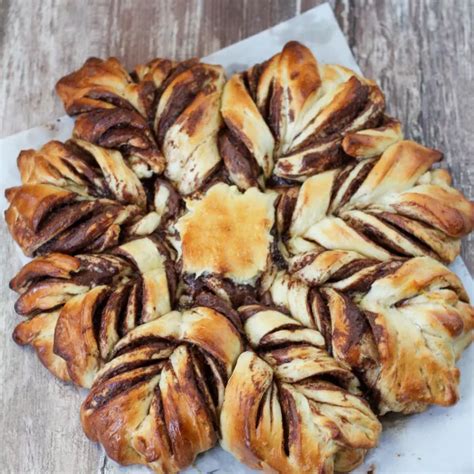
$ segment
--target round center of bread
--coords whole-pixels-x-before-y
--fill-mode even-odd
[[[242,193],[236,187],[220,183],[209,189],[201,200],[187,200],[188,213],[178,220],[177,226],[181,239],[181,247],[184,272],[198,276],[202,274],[217,274],[240,283],[253,283],[265,269],[273,237],[270,233],[274,223],[274,204],[276,192],[264,193],[253,187]]]

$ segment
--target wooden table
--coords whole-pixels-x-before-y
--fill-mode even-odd
[[[205,0],[200,2],[185,0],[96,0],[89,3],[69,0],[0,0],[0,137],[40,124],[63,114],[63,110],[53,91],[53,86],[59,77],[79,66],[89,56],[118,56],[130,67],[157,55],[182,59],[191,56],[203,56],[292,17],[322,2],[315,0]],[[473,199],[474,168],[471,164],[474,154],[474,105],[473,28],[474,4],[472,0],[358,0],[332,0],[331,4],[360,66],[366,75],[377,79],[385,93],[390,113],[401,119],[408,137],[445,151],[445,163],[453,174],[455,185]],[[82,433],[78,417],[78,409],[83,396],[79,391],[52,378],[30,351],[19,349],[9,338],[17,318],[13,310],[14,296],[8,289],[8,281],[20,265],[3,221],[0,226],[2,242],[0,253],[1,276],[0,291],[3,313],[0,324],[0,472],[22,474],[30,473],[61,474],[114,472],[114,467]],[[474,270],[473,236],[464,243],[463,256],[470,270]]]

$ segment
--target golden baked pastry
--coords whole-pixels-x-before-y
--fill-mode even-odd
[[[81,254],[74,256],[56,253],[51,253],[43,257],[38,257],[23,267],[10,284],[11,288],[21,294],[14,307],[21,316],[31,316],[16,327],[13,335],[16,342],[23,345],[28,344],[33,346],[44,365],[54,374],[64,380],[71,380],[82,387],[90,387],[98,369],[108,360],[118,340],[138,325],[152,320],[170,311],[174,302],[176,286],[176,275],[169,250],[161,243],[149,237],[131,241],[116,248],[113,254]]]
[[[226,389],[221,417],[222,446],[252,468],[273,472],[295,472],[302,473],[348,471],[361,463],[367,449],[376,445],[381,429],[381,425],[365,401],[360,398],[358,381],[345,364],[337,361],[328,355],[324,348],[324,339],[318,331],[306,328],[292,318],[272,309],[258,305],[240,307],[245,333],[252,349],[241,354]]]
[[[375,83],[341,66],[319,64],[307,47],[292,41],[271,59],[226,79],[222,67],[191,60],[179,62],[158,58],[127,72],[117,59],[90,59],[76,71],[59,80],[56,89],[68,113],[76,118],[72,137],[64,143],[51,141],[38,150],[24,150],[17,159],[22,183],[6,192],[10,204],[5,216],[11,233],[26,255],[34,257],[10,283],[19,296],[15,310],[26,319],[13,331],[16,343],[33,346],[44,365],[59,378],[92,389],[80,410],[85,434],[102,444],[110,457],[123,464],[145,464],[158,473],[176,473],[220,440],[226,449],[254,469],[285,473],[349,471],[361,463],[367,450],[377,445],[381,426],[375,414],[421,412],[431,404],[452,405],[459,397],[459,373],[456,362],[473,337],[474,313],[460,280],[442,264],[452,262],[460,252],[460,239],[474,229],[474,205],[453,187],[448,171],[432,167],[443,158],[440,152],[403,139],[400,122],[386,115],[384,95]]]
[[[81,408],[82,424],[88,437],[101,443],[110,457],[122,464],[146,464],[156,472],[172,473],[189,466],[198,454],[209,449],[216,443],[218,435],[218,417],[223,402],[225,386],[243,346],[238,332],[225,316],[212,309],[204,307],[196,307],[183,312],[173,311],[152,322],[137,327],[117,343],[113,354],[114,358],[97,375],[92,389]]]
[[[178,245],[182,258],[182,271],[186,274],[191,274],[198,277],[204,274],[216,274],[239,283],[254,283],[267,267],[273,237],[271,233],[274,223],[274,204],[276,193],[263,193],[256,188],[249,189],[242,194],[235,188],[222,183],[214,185],[200,200],[187,200],[188,212],[178,220],[176,227],[180,236]]]
[[[224,72],[220,66],[206,65],[194,60],[177,63],[164,59],[156,59],[145,65],[138,66],[130,75],[114,57],[105,61],[92,57],[78,70],[60,80],[57,84],[56,89],[65,106],[67,112],[72,115],[80,113],[74,129],[74,135],[102,146],[121,150],[129,156],[132,168],[140,177],[149,177],[154,173],[159,174],[166,168],[165,175],[183,195],[189,194],[199,189],[221,161],[217,146],[217,136],[222,122],[219,110],[221,91],[224,84]]]
[[[379,263],[365,259],[362,255],[345,251],[324,251],[320,253],[306,254],[294,261],[294,274],[278,273],[271,285],[267,296],[275,304],[288,310],[292,316],[307,327],[316,328],[325,335],[327,347],[336,359],[345,362],[356,372],[367,387],[374,407],[382,414],[391,411],[406,413],[423,411],[429,404],[452,405],[458,400],[459,370],[454,366],[462,351],[471,343],[474,324],[474,309],[469,305],[467,296],[459,278],[440,263],[428,257],[418,257],[407,260],[395,260]]]
[[[151,184],[142,182],[128,165],[119,151],[107,149],[79,139],[74,139],[64,143],[56,141],[49,142],[38,151],[30,150],[23,151],[17,159],[23,185],[6,190],[6,196],[10,205],[4,215],[11,233],[26,255],[31,256],[54,252],[74,253],[107,250],[130,236],[148,235],[162,226],[180,210],[180,196],[169,182],[158,178]]]
[[[349,69],[336,65],[320,65],[309,49],[294,41],[286,44],[282,51],[265,62],[233,76],[224,86],[221,111],[227,127],[222,137],[221,151],[232,179],[242,188],[263,184],[262,179],[278,182],[285,180],[303,181],[309,176],[343,165],[353,158],[357,160],[379,155],[391,144],[402,138],[400,123],[384,115],[385,104],[382,92],[374,82],[361,77]]]
[[[440,152],[422,146],[411,141],[400,141],[388,147],[378,158],[362,160],[347,166],[315,175],[307,179],[301,187],[285,190],[280,205],[279,226],[289,254],[298,254],[318,248],[355,251],[367,258],[386,261],[395,258],[428,255],[450,264],[460,252],[460,238],[472,231],[474,224],[474,206],[462,194],[451,186],[451,178],[447,170],[430,168],[443,157]]]

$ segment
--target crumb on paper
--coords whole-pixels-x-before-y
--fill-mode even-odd
[[[375,464],[370,464],[368,470],[367,469],[367,474],[374,474],[376,473],[376,469]]]
[[[58,132],[58,125],[57,127],[56,123],[48,123],[44,125],[45,128],[52,132]]]

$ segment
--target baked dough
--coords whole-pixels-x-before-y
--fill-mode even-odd
[[[385,104],[382,92],[374,82],[361,77],[349,69],[336,65],[321,65],[306,46],[293,41],[286,44],[282,51],[266,61],[230,78],[224,87],[221,111],[227,127],[221,139],[221,150],[232,180],[242,188],[263,184],[262,177],[268,179],[273,175],[273,181],[286,180],[303,181],[309,176],[343,165],[353,157],[358,160],[378,155],[387,147],[402,138],[400,123],[384,115]]]
[[[460,252],[460,242],[459,238],[471,232],[474,224],[472,203],[451,186],[451,178],[447,170],[430,170],[431,166],[443,157],[440,153],[411,141],[399,141],[386,149],[378,159],[367,159],[351,165],[315,175],[307,179],[300,188],[287,191],[280,202],[279,225],[287,242],[286,247],[290,255],[297,255],[315,249],[344,250],[357,252],[367,258],[386,261],[392,259],[428,255],[450,264]]]
[[[150,237],[131,241],[116,248],[113,254],[80,254],[74,257],[57,253],[34,259],[24,267],[11,282],[11,288],[21,294],[14,306],[17,312],[28,319],[16,326],[13,337],[21,345],[32,344],[43,363],[52,373],[64,380],[72,380],[75,384],[89,388],[97,372],[105,361],[109,360],[117,341],[138,325],[152,320],[170,311],[175,297],[176,277],[169,251]]]
[[[236,187],[221,183],[214,185],[200,200],[187,200],[187,213],[179,219],[176,226],[180,235],[180,249],[182,256],[182,271],[199,276],[205,273],[216,274],[240,283],[253,283],[267,267],[267,263],[273,238],[271,232],[274,222],[274,203],[277,193],[262,193],[256,188],[249,189],[241,194]]]
[[[181,313],[173,311],[152,322],[139,326],[118,342],[114,350],[113,359],[98,373],[91,391],[81,407],[82,424],[88,437],[101,443],[110,457],[121,464],[146,464],[157,473],[173,473],[190,465],[198,454],[214,446],[218,436],[218,417],[223,402],[225,386],[237,358],[243,347],[239,334],[229,320],[223,315],[210,308],[197,307]]]
[[[320,64],[307,47],[292,41],[273,57],[227,79],[221,66],[205,64],[196,59],[179,62],[157,58],[128,72],[117,59],[88,59],[82,67],[58,81],[56,88],[68,114],[75,116],[73,136],[64,143],[51,141],[38,150],[24,150],[17,159],[22,184],[5,192],[10,205],[5,216],[11,234],[27,256],[34,257],[10,283],[19,296],[14,309],[25,318],[13,331],[16,343],[32,346],[45,366],[57,377],[91,390],[80,411],[86,436],[101,443],[109,456],[121,464],[145,464],[157,473],[178,473],[220,440],[225,448],[253,469],[286,473],[350,471],[362,462],[367,450],[376,446],[382,428],[375,414],[420,412],[432,404],[451,406],[459,397],[459,371],[454,364],[473,337],[474,311],[458,278],[444,266],[460,254],[460,239],[474,229],[474,205],[453,187],[448,171],[433,167],[443,158],[440,152],[403,139],[400,122],[385,113],[385,99],[378,85],[342,66]]]
[[[318,331],[306,328],[293,319],[279,312],[263,306],[254,305],[241,307],[239,311],[243,317],[245,333],[253,350],[242,353],[226,389],[221,417],[222,445],[251,468],[273,472],[293,472],[303,473],[345,471],[351,470],[361,462],[367,449],[375,446],[382,427],[366,402],[361,399],[358,382],[344,363],[338,362],[327,354],[324,348],[324,339]]]
[[[325,335],[327,346],[335,358],[348,364],[357,372],[370,390],[372,399],[381,414],[391,411],[406,413],[424,411],[429,404],[452,405],[458,400],[459,370],[454,366],[463,350],[471,343],[474,324],[474,312],[459,278],[438,262],[428,257],[418,257],[403,261],[392,261],[377,263],[353,252],[327,251],[312,258],[301,258],[296,272],[292,275],[281,273],[277,275],[269,290],[273,303],[289,310],[290,314],[306,326],[316,328]]]

